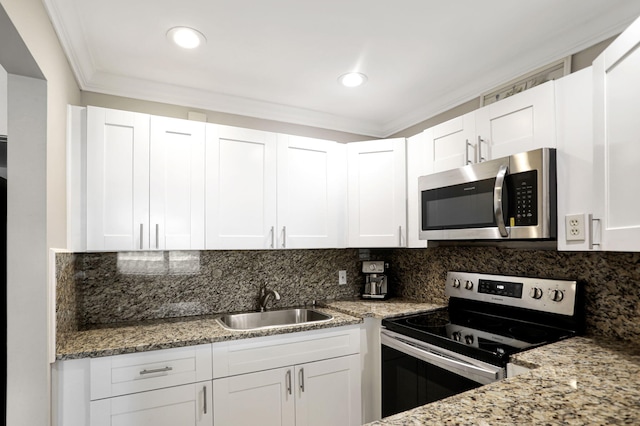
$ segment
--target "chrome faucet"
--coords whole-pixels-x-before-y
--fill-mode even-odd
[[[271,297],[275,301],[279,301],[281,297],[277,291],[266,288],[266,284],[260,287],[259,307],[261,312],[267,311],[267,305]]]

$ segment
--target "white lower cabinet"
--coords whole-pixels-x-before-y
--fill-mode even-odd
[[[213,381],[214,407],[214,422],[215,426],[234,425],[250,425],[259,424],[265,426],[298,425],[322,425],[343,426],[361,425],[359,354],[348,356],[218,379]]]
[[[353,426],[362,424],[361,377],[361,362],[360,355],[361,341],[360,326],[348,326],[219,343],[213,343],[213,397],[215,426],[254,425],[312,425]]]
[[[200,426],[285,425],[361,425],[361,409],[360,326],[356,325],[309,331],[130,354],[55,362],[53,369],[55,426],[174,426],[196,425]]]
[[[94,401],[90,402],[90,425],[95,426],[133,426],[150,425],[157,426],[196,425],[211,426],[213,417],[212,403],[211,380],[200,383],[190,384]]]
[[[264,426],[295,425],[295,402],[292,393],[293,368],[279,368],[213,380],[214,408],[214,425],[260,425]]]

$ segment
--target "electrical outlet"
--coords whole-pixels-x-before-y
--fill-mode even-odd
[[[576,214],[572,215],[565,215],[565,225],[566,241],[585,241],[585,214]]]
[[[346,285],[347,283],[347,271],[345,270],[340,270],[338,276],[339,274],[339,280],[338,284],[341,285]]]

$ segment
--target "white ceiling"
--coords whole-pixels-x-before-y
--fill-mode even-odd
[[[383,138],[480,95],[500,84],[590,46],[620,32],[640,14],[640,0],[255,0],[43,0],[72,66],[82,90],[142,99],[350,132]],[[174,26],[188,26],[200,30],[209,42],[193,51],[181,50],[167,41],[165,33]],[[339,75],[354,70],[368,75],[368,82],[360,88],[344,88],[337,84]]]

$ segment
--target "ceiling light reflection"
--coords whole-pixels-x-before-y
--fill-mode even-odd
[[[203,34],[196,30],[191,28],[185,27],[175,27],[170,29],[167,33],[167,37],[173,42],[177,45],[183,48],[188,49],[193,49],[197,47],[206,41],[206,39]]]
[[[357,87],[363,84],[367,81],[367,76],[361,73],[355,72],[352,72],[341,75],[338,80],[341,84],[346,87]]]

